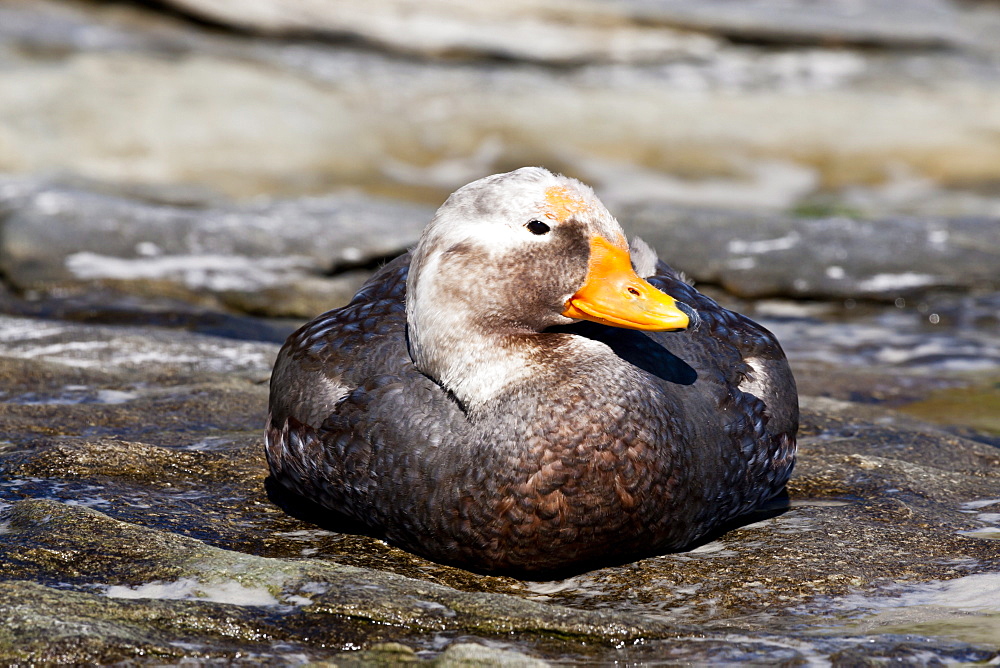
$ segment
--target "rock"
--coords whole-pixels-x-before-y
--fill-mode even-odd
[[[0,581],[0,613],[6,621],[0,631],[0,657],[11,663],[27,661],[57,663],[88,662],[106,664],[155,656],[163,660],[193,656],[205,659],[231,656],[241,644],[234,636],[251,637],[248,616],[240,611],[224,612],[210,622],[210,614],[197,614],[197,622],[206,625],[199,634],[197,644],[180,640],[194,617],[173,601],[143,605],[128,601],[120,602],[98,594],[60,590],[32,582]],[[213,636],[217,647],[208,646],[204,640]]]
[[[720,285],[735,295],[752,298],[777,295],[823,298],[874,298],[891,300],[943,287],[964,290],[980,288],[987,290],[1000,286],[1000,219],[944,219],[899,217],[880,220],[861,220],[842,217],[810,219],[685,209],[653,203],[625,208],[619,215],[628,229],[655,247],[662,258],[697,281]]]
[[[976,386],[942,389],[929,396],[908,404],[901,409],[905,412],[928,421],[992,434],[997,437],[1000,446],[1000,383],[995,383]]]
[[[345,2],[335,10],[318,2],[275,3],[267,0],[251,3],[212,3],[195,0],[178,0],[173,5],[196,16],[269,35],[314,34],[363,40],[393,51],[424,56],[494,56],[557,64],[602,61],[619,62],[657,61],[704,55],[714,49],[715,41],[707,36],[635,20],[625,2],[611,7],[594,2],[576,3],[545,3],[526,1],[504,5],[485,5],[450,2],[424,3],[384,2],[377,6],[360,2]]]
[[[206,19],[267,34],[321,34],[357,37],[395,51],[436,56],[455,53],[473,53],[544,61],[661,59],[705,51],[705,40],[677,33],[670,25],[746,40],[783,43],[845,43],[909,48],[964,45],[972,39],[959,23],[956,7],[938,0],[903,2],[896,0],[815,3],[756,0],[751,2],[671,0],[667,2],[629,1],[611,5],[595,2],[545,2],[525,0],[512,4],[483,6],[444,0],[420,3],[390,0],[377,3],[347,2],[333,8],[310,0],[283,2],[275,0],[234,1],[172,0],[169,4]]]
[[[646,197],[663,187],[688,202],[787,208],[817,188],[883,184],[898,166],[945,186],[989,185],[1000,180],[1000,83],[989,49],[884,53],[823,47],[781,51],[726,44],[695,57],[640,67],[600,64],[571,68],[547,68],[513,62],[435,62],[404,60],[365,50],[310,41],[250,39],[173,21],[133,8],[78,5],[60,7],[58,29],[47,28],[53,12],[50,4],[36,0],[19,5],[20,29],[0,33],[0,47],[7,55],[0,73],[0,170],[13,173],[66,172],[111,182],[195,186],[239,197],[313,194],[348,185],[440,202],[452,189],[485,174],[528,164],[543,164],[578,176],[599,175],[594,185],[625,192],[629,184],[643,183]],[[913,10],[943,31],[956,7],[927,0]],[[818,16],[847,15],[845,5],[807,4]],[[911,10],[872,1],[863,6],[891,8],[895,24]],[[744,14],[729,3],[712,3],[715,16]],[[812,17],[804,4],[773,13]],[[540,100],[559,100],[557,111],[541,110]],[[56,57],[36,58],[40,43]],[[646,3],[644,13],[658,12],[659,3]]]
[[[166,301],[160,309],[179,303],[194,304],[202,309],[304,319],[347,303],[370,274],[370,266],[413,245],[433,213],[432,208],[343,195],[280,201],[252,205],[214,204],[207,208],[149,203],[141,200],[19,180],[9,182],[6,197],[0,197],[0,271],[16,288],[63,299],[100,290],[76,309],[96,313],[132,294],[147,302]],[[964,218],[948,219],[897,217],[874,221],[845,218],[793,218],[674,207],[653,202],[622,207],[618,215],[628,229],[657,248],[661,257],[699,282],[720,285],[736,296],[752,298],[771,296],[830,299],[867,298],[891,300],[942,288],[970,291],[1000,286],[1000,225],[996,220]],[[13,305],[7,311],[30,314],[29,307]],[[204,322],[206,313],[191,316]]]
[[[1000,342],[994,334],[1000,330],[1000,293],[965,294],[948,291],[904,298],[898,296],[890,306],[873,301],[859,302],[849,299],[841,303],[770,300],[752,305],[736,302],[724,295],[716,295],[735,309],[749,314],[777,335],[785,350],[799,367],[821,366],[814,379],[811,370],[800,377],[808,393],[821,394],[830,390],[829,382],[835,377],[841,377],[857,395],[841,394],[839,398],[855,401],[881,403],[907,396],[913,401],[928,395],[913,395],[912,389],[928,389],[927,380],[938,382],[934,390],[954,389],[967,383],[955,383],[948,371],[970,376],[983,374],[987,377],[971,383],[977,385],[987,382],[1000,366]]]
[[[378,638],[387,624],[407,630],[401,636],[457,629],[484,636],[529,634],[577,637],[603,643],[637,639],[641,633],[664,635],[671,627],[620,614],[576,611],[489,593],[465,593],[430,582],[315,560],[261,558],[210,547],[193,539],[125,524],[91,509],[44,501],[22,501],[8,511],[0,551],[19,574],[33,572],[35,579],[50,580],[58,572],[72,581],[89,582],[88,573],[102,572],[101,593],[112,600],[134,601],[134,605],[96,602],[87,616],[96,625],[124,625],[143,644],[154,645],[165,636],[197,641],[196,656],[207,649],[213,653],[226,650],[211,628],[227,621],[232,628],[227,635],[246,650],[264,650],[277,641],[313,655],[325,644],[357,642],[364,636]],[[205,628],[194,637],[186,635],[184,625],[171,624],[170,616],[201,618]],[[44,596],[57,609],[76,603],[75,597]],[[0,646],[0,656],[8,657],[20,639],[15,631],[12,645]],[[101,636],[95,642],[121,644],[121,638]],[[41,564],[30,553],[42,549],[47,557]],[[456,651],[454,662],[475,655]],[[80,653],[77,660],[96,660],[93,654]],[[235,619],[228,619],[227,608],[237,608]],[[27,550],[15,546],[40,540]],[[37,661],[48,656],[42,652],[33,656]]]
[[[173,296],[199,302],[214,294],[215,303],[245,312],[288,317],[309,317],[349,301],[368,274],[362,271],[327,276],[339,268],[370,264],[382,258],[395,256],[414,243],[433,212],[428,208],[345,195],[272,202],[254,205],[221,205],[206,209],[150,203],[86,191],[13,182],[7,186],[8,196],[0,198],[0,271],[20,290],[65,290],[76,284],[103,284],[134,293]]]
[[[747,661],[855,661],[861,639],[867,657],[899,661],[988,662],[1000,655],[1000,646],[985,633],[996,610],[995,588],[1000,559],[996,548],[1000,450],[879,407],[824,397],[802,397],[801,453],[785,507],[773,507],[688,552],[670,554],[546,583],[482,576],[429,562],[373,539],[306,522],[282,511],[266,497],[261,427],[266,409],[266,374],[277,345],[228,342],[204,335],[153,328],[113,328],[0,317],[0,559],[6,565],[0,581],[0,659],[9,662],[111,662],[153,656],[166,660],[232,660],[249,654],[270,661],[479,661],[526,665],[550,662]],[[853,392],[844,366],[824,384],[822,367],[809,366],[809,385],[854,396],[870,390],[873,371],[855,376]],[[930,397],[942,377],[894,372],[899,385]],[[144,350],[150,361],[134,365],[130,350]],[[346,646],[366,653],[343,655]]]
[[[436,659],[435,666],[442,668],[472,668],[478,666],[508,666],[512,668],[544,668],[552,664],[516,651],[495,649],[482,645],[470,643],[457,643],[452,645]]]
[[[899,48],[963,46],[974,40],[970,30],[962,24],[958,8],[953,4],[936,0],[912,2],[899,2],[895,0],[865,0],[861,2],[842,0],[817,4],[804,0],[789,2],[778,0],[753,0],[749,2],[734,2],[730,0],[646,2],[633,2],[638,16],[739,39],[770,43],[802,44],[807,43],[834,43]]]
[[[10,188],[14,194],[0,202],[5,214],[3,221],[4,269],[13,272],[22,287],[41,281],[102,278],[183,276],[191,288],[227,289],[226,262],[235,265],[233,272],[247,271],[239,263],[259,260],[257,284],[267,285],[271,272],[296,271],[330,272],[341,266],[364,264],[399,253],[414,241],[432,213],[430,208],[346,194],[203,209],[150,203],[91,192],[43,185],[33,188],[18,185]],[[176,256],[194,256],[206,260],[200,263],[196,261],[169,263]],[[210,271],[216,265],[223,274],[216,278]],[[131,265],[110,259],[135,260]]]
[[[163,330],[122,327],[91,326],[0,316],[0,356],[35,360],[83,369],[128,373],[141,377],[145,375],[184,373],[221,373],[230,377],[259,378],[268,376],[276,351],[275,345]]]

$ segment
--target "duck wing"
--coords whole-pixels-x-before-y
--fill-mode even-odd
[[[799,409],[795,380],[780,344],[770,331],[747,317],[724,308],[707,296],[699,292],[663,261],[657,261],[655,274],[646,280],[697,311],[697,317],[687,330],[674,333],[651,332],[649,336],[672,354],[682,358],[695,369],[701,383],[714,387],[715,405],[704,401],[703,415],[726,416],[725,431],[732,444],[731,456],[733,460],[726,469],[733,472],[725,483],[746,489],[742,499],[734,510],[738,513],[747,511],[780,491],[790,475],[794,462]]]
[[[294,333],[280,350],[271,381],[270,414],[266,431],[266,450],[273,480],[297,495],[370,527],[391,527],[400,515],[410,520],[393,539],[408,543],[407,536],[433,530],[421,520],[433,518],[433,513],[407,512],[404,504],[434,497],[436,489],[453,483],[440,477],[451,468],[439,465],[439,444],[461,442],[468,432],[468,422],[457,402],[413,365],[406,347],[405,286],[410,257],[408,253],[387,264],[370,279],[347,306],[323,314]]]

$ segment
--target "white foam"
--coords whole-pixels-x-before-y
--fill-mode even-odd
[[[829,278],[836,280],[843,279],[846,274],[845,270],[841,266],[831,265],[826,268],[825,273]]]
[[[298,588],[300,591],[319,595],[324,594],[329,591],[330,587],[329,583],[315,581],[313,582],[307,582]]]
[[[970,575],[947,581],[938,581],[906,586],[899,589],[899,596],[885,595],[877,596],[849,595],[839,598],[832,607],[839,607],[852,610],[864,610],[881,614],[891,613],[893,618],[904,616],[912,618],[921,614],[916,608],[940,608],[957,609],[968,612],[1000,612],[1000,572]]]
[[[1000,612],[1000,573],[987,573],[967,576],[948,581],[926,585],[902,596],[899,601],[903,606],[931,605],[981,611]]]
[[[928,230],[928,240],[931,244],[942,245],[948,242],[950,234],[947,230],[936,230]]]
[[[108,587],[105,593],[108,597],[127,599],[148,599],[197,600],[231,604],[241,606],[271,606],[281,604],[265,587],[247,587],[233,580],[207,584],[200,582],[197,578],[189,577],[170,582],[155,581],[133,587],[114,585]]]
[[[994,499],[984,499],[967,502],[961,504],[962,509],[971,510],[993,505],[996,504],[1000,504],[1000,498],[996,498]]]
[[[192,451],[198,451],[213,450],[228,444],[232,442],[231,439],[213,436],[208,436],[181,448],[181,449]]]
[[[972,530],[958,531],[956,534],[972,538],[991,540],[1000,540],[1000,528],[990,526]]]
[[[293,540],[302,541],[312,541],[323,537],[336,535],[333,532],[321,529],[305,529],[287,532],[278,532],[273,535]]]
[[[294,605],[300,607],[304,607],[312,605],[313,601],[309,598],[297,595],[290,595],[285,597],[285,601],[289,604]]]
[[[591,597],[604,595],[608,593],[601,585],[600,579],[591,574],[582,574],[576,576],[557,581],[539,582],[523,582],[523,587],[537,596],[528,597],[534,600],[547,600],[553,594],[566,593]]]
[[[59,334],[66,331],[66,327],[38,320],[0,316],[0,342],[7,342],[22,341],[43,338]]]
[[[813,668],[825,668],[832,665],[826,656],[811,643],[807,641],[797,641],[793,639],[785,639],[779,640],[771,638],[762,638],[758,636],[750,636],[738,634],[728,634],[720,637],[714,636],[678,636],[677,639],[692,642],[716,642],[720,640],[739,646],[745,644],[752,646],[763,645],[770,647],[791,650],[798,653],[804,661],[804,665]]]
[[[110,501],[101,497],[98,497],[84,497],[64,500],[64,503],[69,506],[95,507],[102,506],[107,506],[112,505]]]
[[[57,343],[26,350],[21,352],[19,356],[25,358],[53,357],[66,355],[68,353],[72,353],[91,352],[97,350],[108,348],[108,343],[103,341],[74,341],[72,342]]]
[[[124,391],[103,389],[97,391],[97,402],[99,403],[112,405],[123,404],[138,398],[139,395],[133,392],[128,392]]]

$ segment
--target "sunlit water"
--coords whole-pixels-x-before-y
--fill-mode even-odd
[[[1000,293],[977,296],[940,295],[927,300],[899,299],[890,306],[857,303],[849,300],[846,304],[808,303],[780,301],[764,301],[755,305],[750,313],[777,336],[791,360],[824,362],[833,365],[967,371],[985,371],[1000,370]]]

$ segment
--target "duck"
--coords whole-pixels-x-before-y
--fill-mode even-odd
[[[332,526],[343,520],[419,556],[479,573],[535,577],[585,570],[688,549],[782,493],[795,463],[798,402],[794,378],[780,344],[768,330],[701,294],[639,238],[629,243],[621,226],[587,184],[537,166],[475,180],[451,194],[426,226],[415,247],[376,271],[348,305],[322,314],[290,335],[278,353],[271,378],[265,445],[271,485],[316,507]]]

